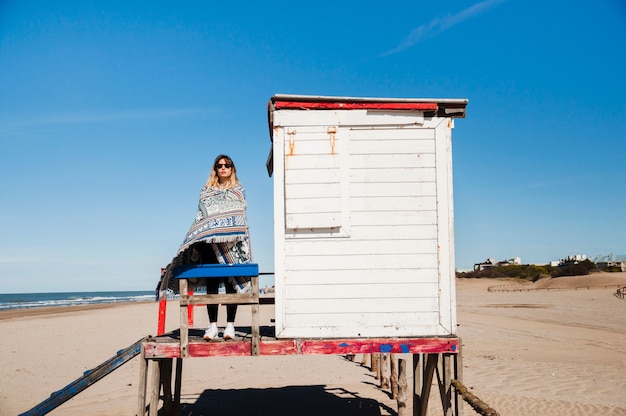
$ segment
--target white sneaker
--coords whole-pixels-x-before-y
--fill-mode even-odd
[[[209,328],[205,331],[204,335],[204,339],[208,341],[212,340],[218,337],[218,328],[216,323],[210,323]]]
[[[231,322],[227,323],[227,324],[223,333],[223,338],[226,339],[232,339],[236,336],[235,335],[234,323]]]

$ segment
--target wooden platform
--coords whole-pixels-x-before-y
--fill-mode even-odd
[[[274,327],[260,327],[259,355],[283,355],[316,354],[344,355],[349,354],[388,353],[402,354],[441,353],[454,354],[459,350],[459,339],[455,337],[433,337],[354,339],[275,339],[274,334]],[[188,357],[247,356],[251,356],[251,329],[237,327],[237,339],[225,341],[206,341],[202,338],[204,330],[190,328],[188,340]],[[177,330],[157,337],[152,337],[143,343],[144,347],[144,357],[148,359],[171,358],[180,358],[180,332]]]
[[[433,375],[436,374],[445,415],[461,416],[459,400],[451,385],[451,379],[460,379],[462,370],[461,343],[458,337],[371,338],[351,339],[278,339],[274,337],[274,326],[260,327],[260,338],[256,355],[298,355],[315,354],[338,355],[373,354],[412,354],[414,375],[413,414],[420,416],[426,415]],[[205,341],[202,337],[204,331],[199,329],[189,329],[186,356],[181,357],[180,331],[176,330],[156,337],[150,337],[142,343],[138,410],[137,414],[154,416],[158,414],[177,415],[179,410],[182,384],[182,371],[184,358],[203,358],[233,356],[250,356],[252,348],[252,327],[237,327],[235,340]],[[162,401],[162,408],[159,412],[159,401]]]

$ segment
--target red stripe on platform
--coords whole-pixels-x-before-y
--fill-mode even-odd
[[[438,103],[432,103],[398,102],[310,102],[288,101],[277,101],[273,104],[276,109],[305,109],[309,110],[322,109],[344,109],[348,110],[355,109],[369,109],[392,110],[434,111],[438,111]]]
[[[259,342],[259,355],[287,355],[310,354],[333,355],[383,353],[458,353],[459,338],[413,338],[409,339],[395,338],[393,339],[356,339],[334,340],[298,340],[294,339],[265,341]],[[211,342],[193,342],[188,344],[189,357],[251,356],[251,345],[249,340],[245,341]],[[146,358],[180,358],[180,345],[176,342],[145,342],[144,347]]]
[[[338,354],[377,353],[454,353],[458,352],[458,338],[419,338],[415,339],[377,339],[355,340],[303,340],[301,343],[301,354]]]

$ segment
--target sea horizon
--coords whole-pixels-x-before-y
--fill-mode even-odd
[[[156,299],[154,290],[136,290],[132,291],[91,291],[69,292],[51,292],[29,293],[10,293],[0,294],[0,311],[6,310],[22,309],[55,306],[64,306],[113,303],[126,302],[136,302],[153,301]]]

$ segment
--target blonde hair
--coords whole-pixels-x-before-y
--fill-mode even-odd
[[[236,175],[236,168],[234,163],[232,159],[226,155],[222,154],[217,156],[213,164],[213,168],[209,177],[204,187],[208,189],[212,187],[220,189],[228,189],[233,188],[238,185],[240,185]],[[230,178],[223,184],[219,184],[219,177],[217,173],[217,165],[221,159],[224,159],[226,164],[227,163],[231,165],[232,172]]]

